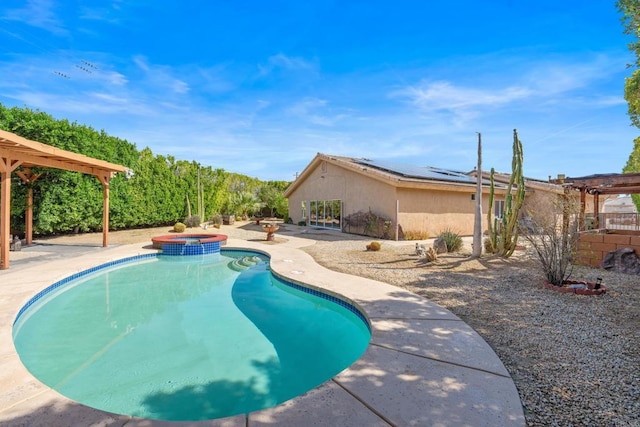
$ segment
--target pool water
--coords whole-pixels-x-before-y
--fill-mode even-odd
[[[22,362],[35,377],[68,398],[101,410],[145,418],[175,421],[204,420],[236,415],[274,406],[314,388],[349,366],[365,351],[370,339],[369,328],[354,311],[327,299],[312,295],[271,275],[267,258],[253,253],[224,251],[215,255],[183,257],[159,256],[102,270],[71,282],[39,300],[23,313],[14,325],[14,342]]]

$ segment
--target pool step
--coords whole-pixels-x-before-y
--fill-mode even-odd
[[[236,271],[242,271],[260,263],[261,263],[261,259],[256,256],[246,256],[236,259],[235,259],[228,264],[230,268]]]

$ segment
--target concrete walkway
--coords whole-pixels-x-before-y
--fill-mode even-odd
[[[94,246],[37,245],[26,249],[11,262],[11,270],[0,271],[0,426],[218,426],[222,427],[297,426],[525,426],[523,411],[515,385],[500,360],[484,340],[472,329],[449,311],[415,294],[380,282],[330,271],[316,264],[311,257],[299,248],[314,243],[309,239],[289,237],[286,243],[269,246],[261,242],[230,239],[226,247],[255,249],[268,254],[273,272],[291,281],[305,284],[341,296],[363,310],[371,322],[373,334],[370,345],[364,355],[351,366],[330,380],[303,395],[272,408],[240,416],[202,422],[160,422],[110,414],[87,407],[67,399],[38,381],[21,364],[12,342],[12,324],[20,308],[37,292],[70,275],[113,260],[152,252],[140,244],[102,248]]]

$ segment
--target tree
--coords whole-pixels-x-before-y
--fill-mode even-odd
[[[629,50],[633,52],[636,57],[635,64],[629,66],[634,69],[630,77],[626,78],[625,85],[625,98],[628,103],[628,112],[634,126],[640,127],[640,70],[636,67],[640,66],[640,0],[618,0],[616,3],[617,8],[624,15],[621,19],[624,27],[624,33],[630,35],[633,39],[628,45]]]
[[[629,68],[634,68],[630,77],[625,78],[625,88],[624,95],[628,105],[628,113],[632,123],[635,127],[640,127],[640,71],[637,66],[640,66],[640,0],[618,0],[616,3],[617,8],[623,15],[621,19],[624,27],[624,33],[631,36],[632,40],[628,45],[629,50],[635,54],[636,58],[635,63],[629,65]],[[640,172],[640,137],[634,140],[634,147],[623,170],[624,173],[635,173]],[[639,210],[640,208],[640,196],[635,194],[631,196]]]
[[[259,201],[256,196],[252,193],[248,191],[242,191],[236,193],[232,195],[231,200],[231,206],[234,213],[241,215],[243,219],[247,219],[248,215],[253,214],[260,209],[262,205]]]
[[[286,188],[286,182],[274,181],[269,181],[262,186],[258,192],[258,198],[264,205],[264,206],[270,210],[270,216],[273,217],[277,215],[283,216],[288,214],[288,202],[284,195],[284,191]]]

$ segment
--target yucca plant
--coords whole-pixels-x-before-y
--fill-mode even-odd
[[[462,247],[463,241],[460,235],[450,230],[445,230],[439,234],[438,238],[443,239],[445,243],[447,248],[447,252],[455,252],[459,251]]]

